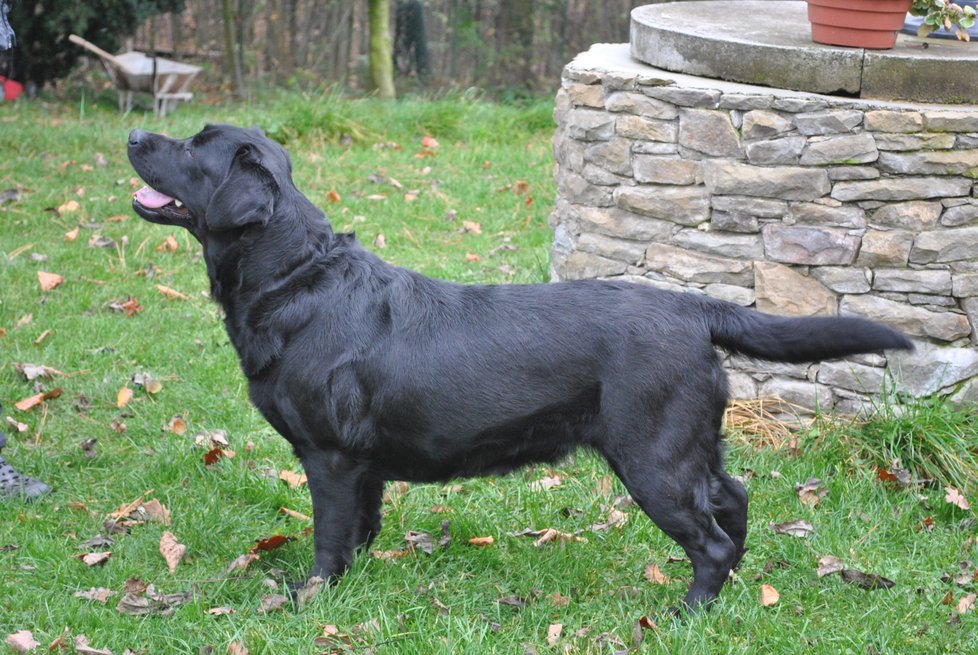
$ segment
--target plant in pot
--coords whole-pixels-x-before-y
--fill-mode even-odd
[[[974,24],[976,15],[974,6],[961,6],[948,0],[808,0],[808,16],[812,26],[812,40],[818,43],[874,49],[889,49],[895,45],[897,32],[903,28],[907,13],[922,17],[923,21],[918,31],[921,37],[939,29],[957,29],[958,38],[968,40],[965,29]]]
[[[913,0],[910,13],[919,19],[913,22],[917,26],[916,34],[922,38],[936,32],[935,36],[954,35],[958,40],[970,41],[969,29],[975,25],[976,19],[976,6],[978,2],[963,2],[959,4],[945,0]],[[907,25],[912,24],[908,19]]]

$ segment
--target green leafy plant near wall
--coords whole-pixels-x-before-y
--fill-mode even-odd
[[[925,17],[918,31],[918,36],[925,37],[931,33],[942,28],[955,33],[958,39],[964,41],[970,41],[970,37],[966,30],[975,24],[976,16],[976,9],[972,6],[962,6],[946,0],[914,0],[911,9],[911,15]]]

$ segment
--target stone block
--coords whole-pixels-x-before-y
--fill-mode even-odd
[[[757,110],[765,109],[770,107],[774,101],[774,97],[770,95],[761,95],[730,93],[724,93],[719,100],[719,107],[723,109],[728,109],[744,111]]]
[[[839,136],[813,137],[809,139],[808,144],[801,156],[800,161],[802,165],[818,166],[832,164],[854,164],[874,162],[881,156],[877,149],[875,139],[868,133],[863,132],[858,134],[848,134]]]
[[[643,93],[633,92],[614,92],[609,95],[605,102],[605,108],[612,112],[621,112],[654,119],[670,120],[679,116],[679,110],[675,105],[649,97]]]
[[[678,141],[681,149],[685,148],[709,157],[738,158],[742,155],[739,137],[731,122],[729,112],[699,109],[684,109],[680,111]]]
[[[765,252],[768,259],[784,263],[806,265],[849,265],[854,263],[859,246],[859,237],[849,234],[847,230],[839,228],[806,226],[786,226],[778,224],[767,224],[762,229]]]
[[[968,336],[972,329],[966,316],[951,312],[937,312],[868,294],[843,296],[840,307],[842,314],[852,314],[880,322],[900,330],[909,335],[930,338],[949,342]]]
[[[565,87],[568,98],[573,106],[582,106],[594,108],[604,108],[604,95],[601,85],[575,83],[571,83]]]
[[[676,86],[653,86],[641,88],[643,92],[651,97],[682,107],[711,108],[717,108],[721,94],[715,90],[684,88]]]
[[[978,375],[978,349],[971,347],[945,347],[921,341],[915,343],[916,349],[913,353],[895,352],[890,355],[891,365],[897,384],[897,391],[919,397],[932,394],[956,385]]]
[[[914,240],[913,232],[895,229],[886,231],[878,230],[867,230],[863,236],[856,264],[872,268],[879,267],[906,267]]]
[[[922,114],[916,111],[878,110],[871,110],[864,113],[864,128],[869,131],[889,133],[910,133],[919,132],[923,129],[924,123]]]
[[[869,166],[836,166],[827,170],[831,181],[848,180],[870,180],[877,179],[881,176],[879,172],[876,168]]]
[[[831,409],[835,400],[834,394],[829,387],[811,382],[775,377],[761,384],[758,393],[759,397],[775,397],[779,398],[792,406],[791,411],[798,411],[798,408],[810,411]]]
[[[946,295],[951,292],[952,284],[951,272],[944,270],[925,270],[895,269],[877,268],[874,274],[873,289],[880,291],[889,291],[926,294],[941,294]]]
[[[910,256],[910,261],[916,264],[926,264],[974,260],[978,260],[978,226],[973,227],[965,227],[923,232],[917,235]]]
[[[593,233],[583,233],[578,237],[577,246],[579,250],[606,258],[633,264],[643,261],[647,246],[646,242],[627,239],[615,238]]]
[[[625,262],[577,250],[570,253],[559,267],[555,266],[560,280],[590,279],[623,274],[628,266]]]
[[[674,142],[638,141],[632,142],[632,153],[637,154],[674,155],[678,154],[678,144]]]
[[[909,201],[884,205],[873,211],[870,217],[870,223],[876,226],[905,229],[915,231],[933,229],[938,223],[943,207],[939,201]]]
[[[685,228],[675,233],[672,239],[672,243],[681,247],[723,257],[732,257],[742,259],[760,259],[763,255],[763,247],[760,236],[756,234],[735,234],[689,228]]]
[[[700,172],[701,164],[697,161],[688,160],[667,156],[645,155],[635,155],[633,159],[633,174],[636,181],[643,183],[678,185],[686,185],[695,184],[701,176]]]
[[[646,252],[646,266],[649,270],[656,271],[682,281],[703,284],[717,283],[744,286],[753,286],[753,263],[749,261],[716,257],[706,255],[674,246],[662,244],[652,244]]]
[[[714,283],[705,285],[703,291],[708,295],[729,302],[746,307],[755,303],[755,295],[754,290],[740,286],[727,284]]]
[[[614,136],[615,124],[615,117],[603,111],[583,109],[572,109],[565,114],[565,121],[562,127],[570,138],[586,141],[593,141],[608,140]]]
[[[970,200],[964,204],[946,208],[940,218],[941,224],[948,227],[958,227],[967,225],[978,221],[978,201]]]
[[[856,392],[868,394],[878,394],[882,392],[887,381],[886,369],[867,366],[853,362],[837,361],[820,363],[817,379],[819,383]]]
[[[710,193],[716,195],[743,195],[792,200],[813,200],[826,194],[832,189],[827,173],[823,170],[799,167],[764,168],[725,160],[709,160],[703,162],[704,174],[704,181]]]
[[[583,152],[583,161],[597,165],[617,175],[632,176],[631,143],[628,139],[614,138],[609,141],[594,143],[587,146]]]
[[[965,179],[942,177],[898,177],[864,181],[839,181],[832,188],[831,197],[844,202],[869,200],[894,201],[967,196],[971,194],[971,182]]]
[[[597,186],[606,186],[610,187],[634,183],[631,179],[620,175],[617,175],[594,163],[586,163],[580,175],[588,182]]]
[[[674,222],[652,218],[615,207],[599,207],[573,206],[574,217],[578,220],[582,230],[591,230],[608,236],[640,240],[645,242],[652,241],[663,242],[670,239],[677,226]]]
[[[682,225],[695,226],[709,219],[710,206],[709,197],[704,187],[697,185],[692,186],[650,186],[620,187],[614,190],[614,203],[619,207],[641,214],[674,222]]]
[[[861,229],[866,226],[865,211],[858,207],[850,205],[834,206],[829,206],[819,203],[792,203],[784,224],[822,225],[836,227]]]
[[[756,261],[754,268],[756,306],[758,310],[774,314],[796,316],[832,315],[837,314],[838,302],[837,296],[815,279],[801,274],[786,266],[770,262]]]
[[[978,297],[978,273],[955,273],[952,277],[952,295],[959,298],[972,297]]]
[[[777,138],[751,142],[745,145],[745,150],[748,161],[755,165],[793,165],[798,163],[807,143],[807,139],[802,136],[790,136],[782,138]]]
[[[727,376],[729,398],[736,400],[749,400],[757,397],[758,389],[757,384],[750,375],[736,371],[728,371]]]
[[[788,202],[781,200],[734,195],[716,195],[711,198],[711,203],[714,210],[726,212],[733,214],[741,214],[764,218],[782,218],[788,212]]]
[[[856,110],[829,110],[817,112],[796,114],[793,119],[795,126],[801,134],[809,136],[835,134],[851,132],[863,122],[863,113]]]
[[[678,128],[675,121],[667,121],[655,119],[648,119],[643,117],[630,115],[621,115],[613,118],[615,132],[619,136],[627,138],[671,143],[677,141]]]
[[[579,173],[583,170],[585,145],[580,141],[558,135],[553,144],[553,150],[556,163],[560,166],[563,171]]]
[[[882,151],[903,151],[949,149],[955,147],[956,143],[955,136],[950,134],[934,134],[930,133],[917,135],[895,134],[878,134],[873,134],[878,149]]]
[[[715,210],[711,213],[710,225],[712,229],[719,231],[742,233],[755,233],[760,231],[760,224],[757,217],[748,214],[732,213]]]
[[[927,111],[923,113],[926,129],[937,132],[978,132],[978,112],[974,111]]]
[[[613,194],[611,187],[598,187],[592,184],[579,174],[568,172],[559,172],[556,176],[557,185],[559,194],[570,202],[576,204],[589,205],[599,207],[614,206]]]
[[[882,172],[904,175],[965,175],[973,178],[978,176],[978,150],[933,150],[902,153],[888,152],[880,153],[878,165]]]
[[[868,292],[871,288],[871,271],[865,268],[851,267],[818,266],[811,269],[811,276],[834,292],[841,294],[859,294]]]
[[[749,111],[744,114],[741,130],[743,138],[747,140],[769,139],[783,135],[794,130],[794,125],[790,120],[778,113],[770,111]]]

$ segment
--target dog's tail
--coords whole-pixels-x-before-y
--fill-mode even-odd
[[[869,320],[855,317],[781,317],[750,310],[733,304],[704,298],[707,302],[708,323],[713,343],[733,352],[760,359],[792,363],[816,361],[891,349],[914,350],[912,342],[902,333]]]

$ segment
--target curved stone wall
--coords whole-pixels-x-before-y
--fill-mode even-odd
[[[855,413],[884,388],[912,395],[950,394],[959,401],[978,401],[978,108],[880,103],[737,84],[667,72],[634,61],[626,44],[599,44],[566,66],[555,108],[558,197],[550,219],[554,234],[551,271],[555,279],[614,277],[675,290],[704,293],[772,313],[795,315],[857,314],[898,327],[915,339],[917,352],[796,366],[728,358],[732,394],[740,399],[775,395],[799,406]]]

